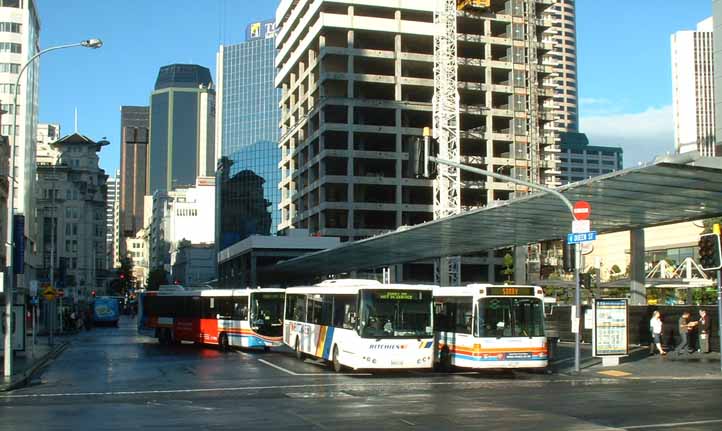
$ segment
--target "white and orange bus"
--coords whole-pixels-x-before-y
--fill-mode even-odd
[[[353,369],[388,369],[431,368],[433,364],[433,330],[432,287],[419,285],[383,284],[376,281],[343,279],[326,281],[309,287],[293,287],[286,289],[286,303],[284,325],[284,343],[294,350],[298,359],[309,356],[329,361],[338,373],[344,366]]]
[[[454,366],[476,369],[485,368],[538,368],[547,366],[548,360],[547,342],[544,329],[544,314],[543,291],[541,287],[531,286],[473,284],[463,287],[442,287],[434,289],[436,350],[435,363],[445,370]]]
[[[138,323],[139,333],[155,337],[163,344],[184,341],[190,341],[218,345],[225,350],[231,347],[256,348],[268,348],[282,346],[284,294],[283,289],[230,289],[186,290],[181,287],[164,288],[156,292],[145,292],[139,296],[139,316]]]

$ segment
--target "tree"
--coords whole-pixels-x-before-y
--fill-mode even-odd
[[[718,217],[716,218],[712,218],[704,220],[703,223],[704,230],[703,230],[702,234],[712,233],[712,228],[714,224],[721,224],[722,226],[722,217]]]
[[[514,257],[508,253],[504,256],[503,260],[504,266],[504,270],[501,272],[508,277],[506,281],[508,283],[512,282],[512,277],[514,274]]]
[[[135,287],[135,282],[132,269],[133,267],[132,260],[128,257],[124,257],[119,260],[121,265],[118,271],[118,275],[120,292],[119,293],[123,296]]]
[[[147,291],[157,291],[161,285],[168,284],[168,273],[161,267],[156,267],[150,271],[148,277],[146,285]]]

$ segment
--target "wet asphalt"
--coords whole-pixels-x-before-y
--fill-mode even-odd
[[[214,348],[191,344],[161,346],[154,339],[136,335],[134,322],[124,316],[119,328],[99,328],[76,335],[68,349],[34,378],[30,386],[0,395],[0,430],[287,430],[436,430],[457,429],[570,430],[663,429],[686,430],[722,430],[722,380],[677,380],[667,379],[636,381],[605,377],[590,373],[576,376],[563,373],[503,372],[474,373],[458,371],[451,374],[421,371],[390,373],[333,373],[327,365],[314,361],[297,361],[289,351],[258,352],[244,351],[221,352]]]

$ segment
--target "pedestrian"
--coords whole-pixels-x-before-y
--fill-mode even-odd
[[[690,313],[686,310],[678,320],[678,325],[680,337],[680,342],[675,351],[677,355],[684,353],[693,353],[689,350],[690,348],[690,335],[697,323],[698,322],[690,322]]]
[[[654,354],[654,347],[655,345],[661,355],[666,355],[668,352],[664,351],[661,345],[662,330],[663,326],[660,313],[659,311],[655,310],[651,319],[650,320],[650,326],[652,334],[653,339],[652,354]]]
[[[698,351],[702,353],[709,353],[710,349],[709,337],[710,335],[710,321],[707,315],[706,310],[700,308],[699,313],[700,317],[698,321],[698,330],[699,338],[698,347],[699,347]]]

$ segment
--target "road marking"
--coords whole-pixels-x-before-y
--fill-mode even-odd
[[[287,369],[280,366],[267,361],[263,359],[259,359],[258,361],[269,366],[293,376],[298,376],[299,374]]]
[[[371,373],[297,373],[280,366],[272,363],[263,359],[259,359],[259,362],[272,367],[290,375],[301,377],[324,376],[371,376]],[[315,363],[311,362],[315,365],[321,365],[316,363]]]
[[[398,419],[402,422],[410,426],[416,426],[416,424],[410,421],[403,419]]]
[[[632,374],[630,373],[617,370],[607,370],[605,371],[601,371],[597,372],[597,374],[606,375],[606,376],[615,377],[624,377],[629,376]]]
[[[692,421],[688,422],[668,423],[653,424],[632,426],[622,428],[628,430],[636,429],[659,428],[670,428],[682,426],[695,425],[700,425],[716,423],[722,423],[722,419],[717,419],[713,420]]]
[[[59,398],[64,397],[122,396],[137,395],[144,395],[225,392],[255,391],[280,389],[284,390],[291,389],[350,387],[356,389],[390,387],[398,387],[398,382],[390,382],[386,383],[338,383],[258,386],[178,389],[131,391],[87,392],[69,393],[12,394],[0,395],[0,400],[5,399]],[[407,387],[462,386],[502,386],[509,385],[510,381],[456,381],[446,382],[427,382],[407,383]],[[521,386],[537,385],[544,383],[580,383],[578,379],[552,380],[527,380],[516,382]],[[620,380],[597,378],[588,380],[584,382],[608,383],[617,384]]]

